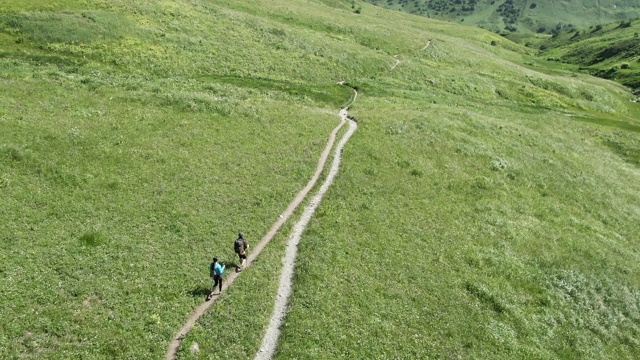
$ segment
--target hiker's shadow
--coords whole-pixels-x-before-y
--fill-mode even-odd
[[[193,297],[196,297],[207,296],[210,294],[211,290],[210,288],[202,286],[199,286],[189,292]]]
[[[225,267],[225,271],[230,270],[237,271],[238,267],[238,264],[235,262],[226,262],[224,263]],[[226,276],[226,271],[225,274]]]

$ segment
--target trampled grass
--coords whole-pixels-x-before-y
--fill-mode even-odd
[[[363,3],[360,15],[341,2],[203,1],[158,2],[149,0],[84,2],[14,3],[0,13],[0,222],[0,285],[3,289],[0,346],[3,356],[22,358],[119,358],[162,357],[170,340],[210,286],[207,267],[212,255],[233,264],[232,240],[240,230],[255,244],[307,180],[351,90],[335,84],[342,79],[359,88],[360,97],[350,110],[360,127],[346,148],[341,172],[302,240],[294,293],[278,356],[282,358],[469,357],[473,358],[638,357],[638,244],[638,110],[626,89],[610,82],[578,75],[531,56],[531,51],[492,34],[382,10]],[[269,319],[287,227],[185,338],[179,357],[252,358]],[[82,14],[102,15],[80,42],[64,30],[85,19]],[[101,29],[100,21],[118,21],[127,31]],[[46,37],[38,31],[43,25],[53,32]],[[199,343],[199,352],[191,355],[192,344]]]

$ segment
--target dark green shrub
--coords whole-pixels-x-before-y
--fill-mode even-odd
[[[79,239],[81,244],[87,246],[93,246],[93,247],[102,245],[105,241],[105,239],[101,234],[96,231],[92,230],[85,232]]]
[[[631,27],[631,21],[621,21],[617,28],[621,28],[619,29]]]

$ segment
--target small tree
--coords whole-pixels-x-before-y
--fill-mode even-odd
[[[626,28],[631,27],[631,21],[621,21],[618,27],[619,28]]]
[[[516,32],[517,30],[516,26],[508,25],[505,27],[505,31],[506,30],[510,32]]]

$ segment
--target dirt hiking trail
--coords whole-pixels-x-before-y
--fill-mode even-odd
[[[348,139],[355,130],[356,126],[355,122],[347,117],[347,109],[357,98],[357,92],[354,88],[354,97],[346,107],[339,112],[342,121],[334,128],[330,135],[326,146],[321,154],[314,174],[307,184],[296,196],[286,209],[250,253],[247,257],[244,269],[248,268],[252,262],[262,251],[281,227],[289,218],[315,185],[323,170],[327,159],[334,145],[337,134],[346,122],[350,122],[350,129],[343,137],[336,151],[336,155],[332,169],[322,188],[329,187],[335,176],[333,167],[339,166],[340,159],[337,160],[338,165],[335,164],[341,150]],[[242,272],[233,272],[225,280],[221,291],[209,300],[204,302],[196,308],[179,331],[178,331],[169,345],[165,358],[167,360],[171,360],[176,359],[177,352],[181,342],[194,325],[197,320],[203,314],[214,304],[217,299],[235,280]],[[282,298],[280,288],[278,294],[278,299]],[[287,255],[291,246],[287,243]],[[291,287],[290,278],[288,288],[289,294]],[[312,201],[312,205],[318,196],[317,194]],[[318,204],[321,199],[321,195],[317,202]],[[298,223],[294,229],[295,234]],[[302,227],[300,234],[304,229]],[[326,192],[326,188],[322,193]]]
[[[303,233],[325,194],[333,182],[338,172],[341,161],[341,154],[344,147],[357,128],[356,122],[348,118],[346,107],[340,111],[340,115],[344,121],[349,121],[349,128],[342,138],[336,148],[332,165],[329,173],[324,183],[305,209],[299,221],[295,224],[291,235],[286,245],[286,251],[283,260],[283,267],[280,279],[280,283],[271,319],[263,340],[259,351],[254,358],[257,360],[264,360],[271,359],[275,352],[280,334],[280,327],[284,318],[287,313],[287,307],[292,290],[293,278],[298,245],[301,239]]]
[[[400,59],[396,59],[396,62],[391,66],[390,70],[394,70],[401,62]],[[394,58],[398,56],[397,55],[395,56],[394,57]]]

